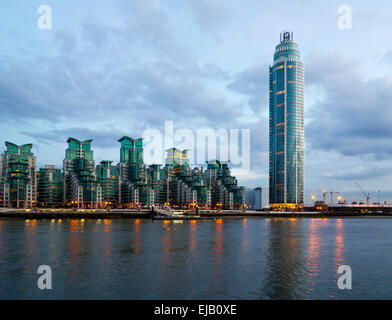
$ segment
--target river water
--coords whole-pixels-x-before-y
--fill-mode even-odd
[[[392,299],[392,219],[374,218],[330,219],[277,219],[250,218],[246,219],[223,219],[192,221],[152,221],[147,219],[81,220],[72,219],[52,220],[0,220],[0,299]],[[40,276],[37,272],[39,265],[49,265],[52,271],[52,290],[40,290],[36,283]],[[349,265],[352,271],[352,290],[341,290],[338,286],[338,268],[342,265]]]

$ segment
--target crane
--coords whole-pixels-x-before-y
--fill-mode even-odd
[[[333,206],[334,202],[333,199],[333,195],[335,194],[339,196],[337,198],[340,202],[343,199],[342,194],[340,192],[334,191],[330,191],[330,192],[325,190],[321,191],[314,191],[313,189],[312,193],[322,193],[323,197],[323,201],[326,205],[327,204],[326,199],[327,194],[330,194],[330,206]],[[316,196],[312,195],[312,200],[315,200],[316,198]]]
[[[340,192],[330,190],[332,191],[328,192],[330,193],[330,206],[333,206],[334,204],[333,198],[333,194],[334,194],[338,195],[337,199],[340,201],[344,198],[342,197]]]
[[[314,193],[321,193],[323,196],[323,201],[326,205],[326,196],[328,192],[326,190],[320,191],[318,191],[312,190],[312,197],[311,195],[312,200],[315,200],[316,199],[316,195],[315,197]]]
[[[365,193],[365,192],[362,188],[358,182],[356,182],[356,184],[364,196],[365,196],[366,200],[366,203],[368,206],[370,198],[370,193]]]

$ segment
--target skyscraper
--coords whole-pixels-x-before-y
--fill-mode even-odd
[[[285,31],[280,34],[280,42],[276,47],[274,54],[274,61],[269,72],[270,99],[269,116],[269,201],[271,206],[281,207],[283,205],[289,208],[302,207],[304,200],[304,64],[301,60],[298,45],[293,42],[293,32]]]

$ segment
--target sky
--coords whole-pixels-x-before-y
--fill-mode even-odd
[[[165,121],[173,121],[175,129],[250,129],[250,172],[238,176],[239,184],[250,188],[258,186],[265,188],[263,196],[267,198],[268,178],[268,68],[272,63],[274,49],[283,30],[291,30],[300,48],[305,68],[305,202],[309,202],[312,193],[319,197],[322,190],[340,192],[347,201],[365,201],[355,182],[359,182],[365,191],[371,193],[371,201],[378,201],[378,189],[382,201],[392,201],[392,108],[392,43],[390,39],[392,4],[389,0],[347,0],[343,1],[283,0],[278,2],[254,0],[66,0],[14,0],[1,2],[0,19],[0,152],[5,151],[4,140],[19,144],[32,143],[39,167],[50,164],[62,167],[67,138],[71,136],[81,140],[92,138],[95,162],[103,160],[119,161],[119,138],[125,135],[137,138],[150,128],[164,133]],[[52,12],[52,29],[40,29],[37,24],[41,15],[37,9],[42,5],[49,5]],[[352,11],[352,29],[341,29],[338,25],[340,5],[349,5]]]

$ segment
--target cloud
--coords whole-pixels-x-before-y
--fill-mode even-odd
[[[389,49],[384,55],[382,61],[388,64],[392,64],[392,49]]]
[[[212,79],[223,80],[229,80],[230,78],[229,74],[217,65],[212,63],[208,63],[202,66],[202,71],[206,78]]]
[[[112,127],[110,130],[96,130],[80,127],[72,127],[64,129],[56,129],[45,132],[42,131],[38,132],[29,132],[23,131],[20,133],[33,138],[37,141],[43,143],[51,143],[55,144],[60,143],[65,143],[69,137],[73,137],[79,140],[94,139],[94,146],[104,148],[112,148],[117,145],[116,143],[118,139],[125,135],[130,134]]]
[[[259,112],[264,109],[268,107],[268,99],[269,81],[268,77],[269,73],[269,68],[267,64],[263,65],[257,65],[251,66],[246,69],[235,76],[233,81],[228,84],[227,88],[241,94],[245,95],[249,97],[248,104],[252,107],[255,112]]]
[[[77,38],[71,33],[63,30],[61,31],[57,31],[55,34],[55,41],[59,44],[60,48],[59,48],[61,52],[66,53],[70,53],[76,48],[77,42]]]
[[[191,10],[193,16],[199,27],[203,30],[210,30],[218,26],[223,24],[227,24],[229,19],[231,19],[233,15],[233,10],[222,0],[197,0],[193,1],[186,1]]]
[[[388,163],[383,163],[381,164],[375,161],[366,166],[361,165],[350,169],[348,168],[342,169],[331,173],[327,173],[322,175],[323,178],[338,180],[354,181],[365,180],[370,180],[388,177],[392,175],[392,164]]]
[[[52,39],[56,46],[50,53],[38,56],[31,51],[30,58],[22,62],[9,56],[6,64],[0,65],[0,116],[7,121],[23,122],[46,121],[51,124],[62,123],[83,123],[88,127],[92,127],[97,123],[117,123],[118,127],[124,128],[135,127],[141,130],[162,125],[165,120],[174,120],[190,125],[203,126],[213,126],[218,117],[223,126],[233,122],[241,115],[241,107],[228,101],[221,90],[206,85],[208,81],[224,81],[228,79],[228,74],[218,66],[212,63],[199,64],[186,47],[179,44],[172,35],[166,14],[152,1],[120,1],[121,14],[114,23],[103,22],[96,18],[88,19],[81,24],[81,34],[68,31],[57,31]]]
[[[359,70],[359,65],[350,59],[339,54],[329,55],[314,53],[307,58],[306,75],[306,84],[316,92],[322,92],[322,98],[310,108],[306,133],[307,141],[311,143],[311,147],[326,150],[335,150],[344,155],[372,155],[379,159],[390,157],[392,153],[392,145],[389,140],[392,135],[392,109],[390,103],[392,99],[392,78],[388,75],[381,75],[377,78],[366,79]]]

